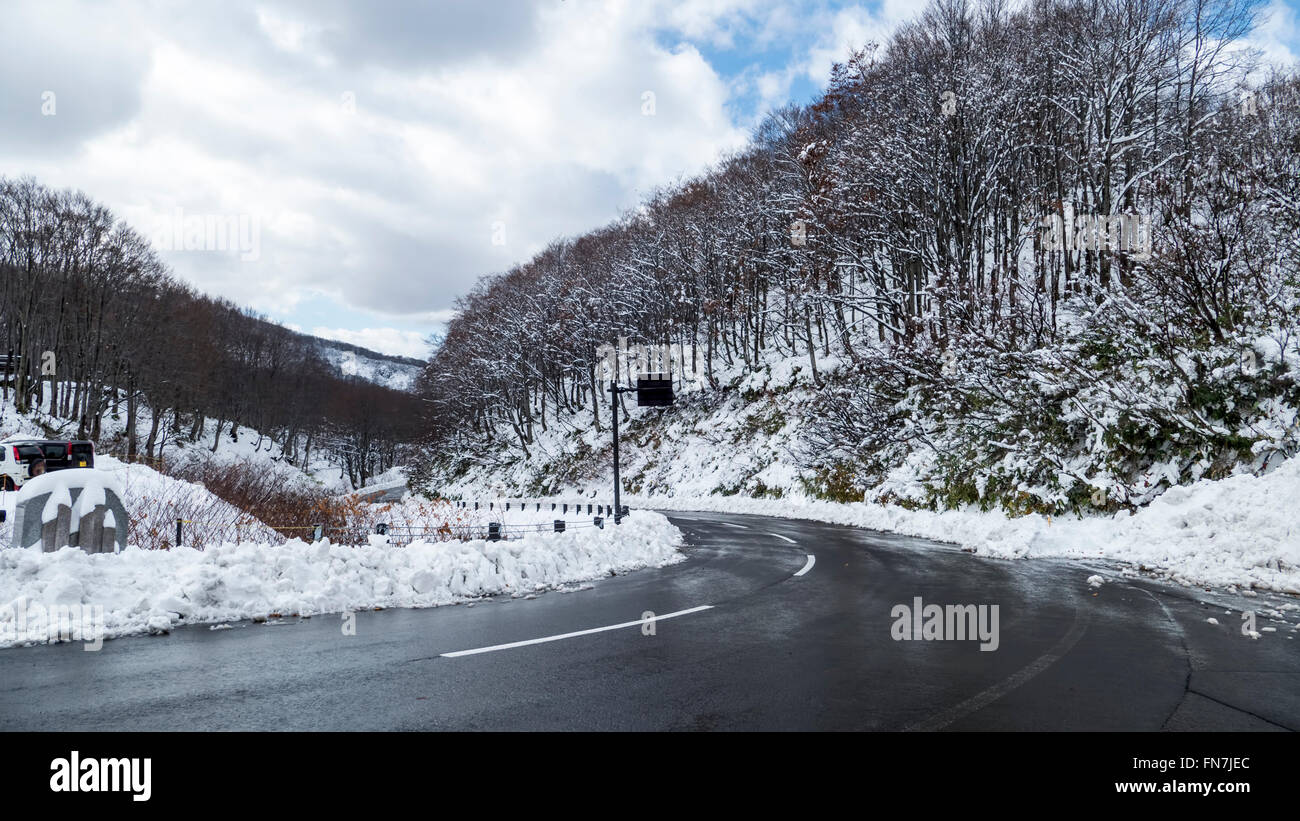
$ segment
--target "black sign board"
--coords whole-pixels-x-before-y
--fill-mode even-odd
[[[657,375],[648,377],[639,377],[637,381],[637,388],[638,406],[645,407],[659,407],[672,405],[674,400],[673,383],[671,377],[660,377]]]

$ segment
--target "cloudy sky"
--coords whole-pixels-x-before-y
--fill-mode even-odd
[[[576,234],[607,222],[656,186],[699,171],[743,141],[754,123],[769,107],[812,99],[850,46],[878,40],[925,5],[921,0],[769,2],[765,0],[445,0],[425,2],[346,2],[339,0],[226,0],[215,2],[4,2],[0,38],[0,176],[32,175],[49,186],[81,188],[153,240],[177,275],[205,291],[247,305],[291,327],[393,353],[424,357],[426,336],[442,329],[455,300],[480,277],[526,259],[555,237]],[[1276,0],[1255,40],[1273,58],[1291,60],[1300,42],[1295,6]]]

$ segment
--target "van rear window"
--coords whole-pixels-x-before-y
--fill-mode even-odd
[[[20,458],[25,461],[37,458],[43,458],[42,450],[37,445],[17,445],[17,450]]]

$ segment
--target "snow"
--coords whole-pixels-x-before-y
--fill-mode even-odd
[[[19,502],[47,493],[70,497],[69,488],[75,485],[83,488],[81,498],[85,498],[88,493],[99,505],[105,502],[105,489],[110,489],[122,497],[122,487],[117,478],[107,471],[79,468],[50,472],[30,479],[16,493],[15,502]]]
[[[621,436],[625,503],[642,508],[749,513],[841,523],[957,544],[978,555],[999,558],[1070,558],[1115,561],[1186,584],[1230,586],[1300,594],[1300,457],[1285,459],[1281,450],[1254,464],[1242,463],[1226,478],[1180,484],[1176,459],[1151,464],[1134,485],[1150,485],[1135,512],[1011,516],[999,509],[984,511],[972,506],[936,512],[925,506],[887,504],[890,499],[923,502],[922,478],[935,473],[933,450],[917,447],[869,493],[870,501],[839,503],[812,499],[793,454],[806,427],[804,402],[815,393],[806,364],[797,359],[776,357],[757,371],[746,371],[741,364],[717,371],[720,383],[734,389],[720,396],[685,389],[672,410],[630,407],[632,419]],[[611,501],[609,409],[601,408],[602,430],[593,429],[588,411],[537,432],[531,459],[516,458],[503,465],[496,460],[434,485],[448,498],[489,500],[537,486],[547,487],[546,501]],[[1090,477],[1101,494],[1117,491],[1104,473]],[[835,357],[818,357],[823,375],[840,366]],[[566,473],[556,469],[582,457],[579,468]],[[1280,424],[1295,417],[1275,413]],[[1273,344],[1269,356],[1276,357],[1280,346]]]
[[[661,509],[747,513],[839,523],[957,544],[978,555],[1005,559],[1034,558],[1104,559],[1137,566],[1183,584],[1252,588],[1300,595],[1300,523],[1295,506],[1300,497],[1300,458],[1291,458],[1263,476],[1240,474],[1216,481],[1202,479],[1191,485],[1173,488],[1134,514],[1123,512],[1112,517],[1056,518],[1035,514],[1012,518],[999,511],[980,511],[974,508],[937,512],[870,503],[839,504],[798,498],[755,499],[736,496],[668,497],[625,496],[628,504]]]
[[[216,630],[228,622],[277,614],[302,616],[384,607],[431,607],[495,596],[539,592],[641,568],[666,566],[683,560],[680,533],[660,514],[638,510],[618,527],[575,529],[565,533],[537,533],[506,541],[418,542],[402,547],[381,543],[358,546],[335,545],[327,539],[312,543],[294,539],[283,544],[227,543],[205,549],[142,550],[133,546],[118,554],[88,554],[72,547],[49,553],[20,549],[0,550],[0,648],[24,644],[15,627],[16,613],[30,604],[104,607],[104,638],[166,631],[185,624],[213,624]]]
[[[364,496],[370,494],[403,488],[407,485],[407,479],[405,467],[397,466],[371,479],[369,483],[359,488],[355,492]]]
[[[410,391],[421,370],[421,366],[402,361],[386,358],[379,354],[372,356],[337,347],[328,340],[316,337],[317,351],[340,375],[360,378],[395,390]]]
[[[57,519],[61,507],[66,507],[71,505],[71,498],[67,487],[60,487],[48,497],[42,512],[42,524],[49,524]]]
[[[128,539],[138,542],[140,533],[172,534],[177,518],[206,524],[189,526],[187,533],[200,539],[213,534],[237,533],[240,538],[262,541],[278,541],[278,534],[238,508],[220,499],[201,485],[166,476],[143,464],[126,464],[110,456],[96,455],[96,468],[56,471],[33,478],[18,491],[0,493],[0,507],[7,511],[6,520],[0,524],[0,548],[10,547],[16,506],[19,500],[51,491],[51,496],[42,513],[44,522],[52,521],[60,504],[72,506],[68,483],[85,479],[75,479],[74,474],[93,474],[96,482],[87,482],[78,503],[88,497],[103,503],[103,490],[96,494],[92,487],[112,489],[122,501],[130,517]],[[73,515],[70,524],[74,530],[79,524],[79,515]],[[105,526],[117,526],[116,517],[110,522],[106,513]]]
[[[86,484],[77,500],[78,510],[76,514],[78,517],[93,510],[97,506],[107,504],[105,488],[102,482],[92,482]],[[65,476],[72,471],[64,471],[56,475]],[[108,481],[112,481],[111,474]],[[98,474],[103,475],[103,471]]]

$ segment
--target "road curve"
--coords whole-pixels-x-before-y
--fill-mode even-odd
[[[1121,577],[1111,569],[1074,562],[987,560],[932,542],[813,522],[724,514],[670,513],[687,538],[687,562],[598,581],[590,590],[517,601],[504,597],[465,606],[360,613],[353,636],[343,636],[338,615],[213,631],[199,625],[164,636],[115,639],[93,654],[74,644],[0,650],[0,729],[87,730],[753,730],[1300,730],[1300,643],[1287,623],[1255,640],[1241,635],[1239,609],[1261,608],[1262,600],[1212,598],[1204,591]],[[901,641],[891,637],[894,607],[921,597],[925,604],[999,606],[998,649],[982,652],[976,641]],[[1085,581],[1098,569],[1111,580],[1096,589]]]

